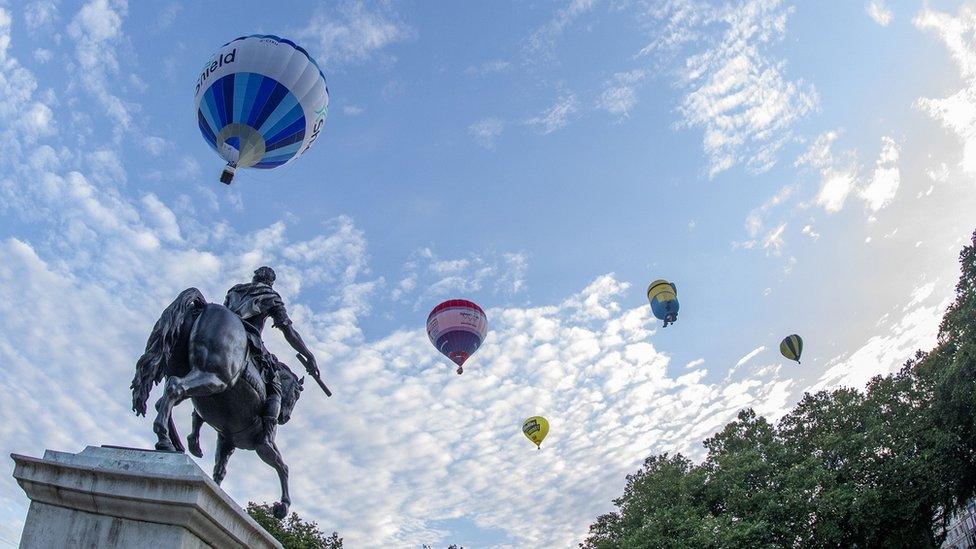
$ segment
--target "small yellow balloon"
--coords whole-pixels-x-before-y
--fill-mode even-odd
[[[527,419],[523,422],[522,430],[525,436],[534,443],[541,449],[541,443],[545,438],[549,431],[549,423],[544,417],[538,416],[534,416]]]

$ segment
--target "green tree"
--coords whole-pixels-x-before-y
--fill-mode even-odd
[[[282,544],[285,549],[342,549],[343,545],[342,539],[335,530],[331,535],[327,536],[320,530],[315,522],[307,522],[301,519],[296,513],[292,512],[290,516],[284,519],[279,519],[274,516],[272,506],[268,504],[257,504],[249,501],[247,509],[248,514]]]
[[[937,346],[929,352],[916,352],[898,373],[873,378],[862,392],[851,387],[808,394],[774,426],[751,410],[742,410],[736,420],[704,442],[708,456],[697,466],[682,456],[650,456],[638,472],[628,476],[624,494],[613,502],[617,510],[598,517],[581,546],[588,549],[674,547],[849,547],[935,548],[941,545],[952,512],[976,496],[976,233],[960,255],[961,273],[955,300],[942,319]]]

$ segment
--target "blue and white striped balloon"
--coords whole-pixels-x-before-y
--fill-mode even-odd
[[[200,130],[207,142],[229,164],[220,180],[228,184],[237,166],[270,169],[289,163],[306,152],[320,134],[328,111],[329,94],[323,72],[305,50],[290,40],[272,35],[251,35],[238,38],[221,47],[204,68],[196,84],[195,102]]]

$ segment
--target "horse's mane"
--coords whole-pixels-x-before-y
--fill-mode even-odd
[[[172,352],[181,340],[187,336],[196,312],[206,303],[206,299],[198,289],[192,287],[183,291],[163,312],[153,329],[147,342],[144,354],[137,362],[135,374],[131,383],[133,410],[139,415],[146,415],[146,402],[152,387],[168,374]]]

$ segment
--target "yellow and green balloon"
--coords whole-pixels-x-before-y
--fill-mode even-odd
[[[795,361],[799,364],[803,348],[803,342],[801,336],[794,334],[783,339],[780,345],[781,354],[788,359]]]

